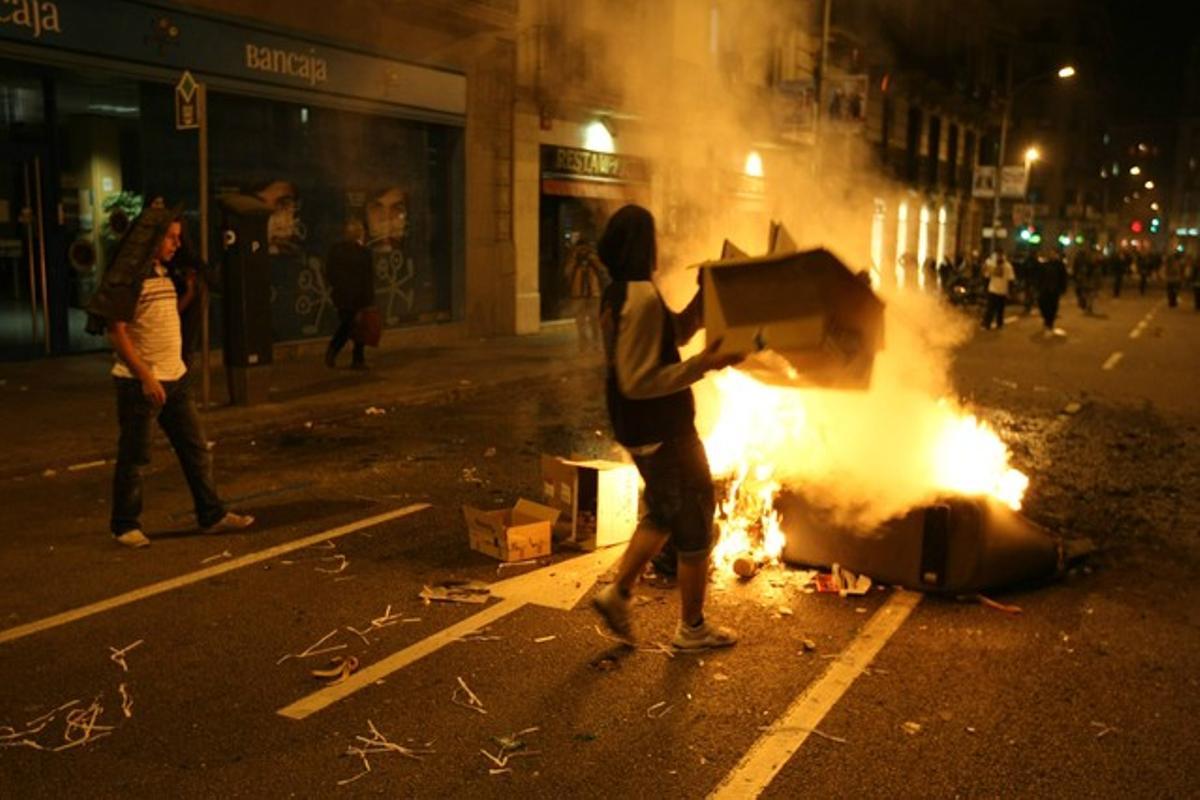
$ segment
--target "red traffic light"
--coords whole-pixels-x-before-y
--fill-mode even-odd
[[[1139,234],[1144,230],[1144,226],[1142,220],[1133,220],[1130,224],[1130,229],[1132,233]]]

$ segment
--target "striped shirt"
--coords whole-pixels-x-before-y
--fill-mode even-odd
[[[182,338],[177,295],[174,285],[161,265],[155,265],[155,275],[143,281],[133,320],[127,329],[134,349],[158,381],[173,381],[181,379],[186,374],[186,366],[182,359]],[[134,374],[118,357],[111,374],[123,378],[136,378]]]

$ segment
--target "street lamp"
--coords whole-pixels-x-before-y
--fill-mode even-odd
[[[1037,75],[1022,82],[1014,87],[1012,83],[1012,63],[1010,58],[1007,63],[1005,92],[1001,124],[999,146],[997,152],[995,172],[991,251],[994,255],[998,249],[998,233],[1001,221],[1001,203],[1002,171],[1013,98],[1017,93],[1034,84],[1050,77],[1056,77],[1060,79],[1069,79],[1075,76],[1077,70],[1071,65],[1065,65],[1052,73]]]

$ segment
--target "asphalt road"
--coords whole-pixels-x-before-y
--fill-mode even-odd
[[[1086,565],[1055,583],[1016,590],[996,598],[1024,609],[1014,616],[970,602],[925,597],[883,639],[877,655],[856,661],[873,625],[913,598],[887,588],[857,599],[802,592],[792,572],[764,573],[750,583],[713,587],[708,614],[739,629],[743,641],[729,652],[670,656],[654,648],[622,653],[599,634],[584,602],[572,611],[494,599],[487,606],[422,604],[421,586],[453,578],[493,582],[516,573],[468,549],[460,507],[538,496],[540,452],[606,454],[603,400],[595,377],[564,377],[328,424],[274,428],[216,444],[219,481],[226,496],[261,520],[253,532],[207,537],[190,532],[187,495],[175,465],[159,451],[147,481],[149,550],[122,551],[106,537],[109,476],[102,470],[8,479],[0,488],[0,727],[0,745],[26,740],[48,749],[78,737],[91,722],[94,739],[57,753],[25,745],[0,748],[0,795],[8,797],[704,797],[719,786],[790,706],[817,692],[831,707],[794,753],[776,762],[762,797],[1184,797],[1200,795],[1200,615],[1197,592],[1200,407],[1196,400],[1200,313],[1167,307],[1157,295],[1102,300],[1094,317],[1065,308],[1066,337],[1043,338],[1036,319],[1015,317],[1002,332],[978,332],[955,359],[954,385],[1010,442],[1017,465],[1033,477],[1025,512],[1056,533],[1090,537],[1102,548]],[[508,602],[478,636],[449,643],[297,720],[278,713],[322,687],[309,672],[329,655],[355,656],[366,669],[453,626]],[[677,612],[674,592],[647,586],[636,610],[645,643],[667,641]],[[22,626],[181,577],[158,592],[18,636]],[[397,746],[430,751],[417,760],[395,750],[368,755],[371,770],[345,751],[373,726]],[[195,573],[321,533],[325,543],[284,552],[206,578]],[[488,758],[514,733],[526,746],[502,768]],[[343,527],[402,508],[412,512],[343,533]],[[293,658],[333,631],[322,646],[342,648],[315,658]],[[461,706],[466,684],[487,713]],[[120,665],[111,653],[136,643]],[[72,701],[37,731],[38,719]]]

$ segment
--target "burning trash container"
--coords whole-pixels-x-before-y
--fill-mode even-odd
[[[776,500],[786,540],[781,559],[792,564],[827,567],[835,563],[880,582],[928,592],[958,594],[987,590],[1054,577],[1066,563],[1087,550],[1087,542],[1064,542],[998,500],[988,497],[949,497],[940,502],[922,506],[886,522],[873,531],[854,530],[837,524],[827,514],[795,494],[783,494]]]

